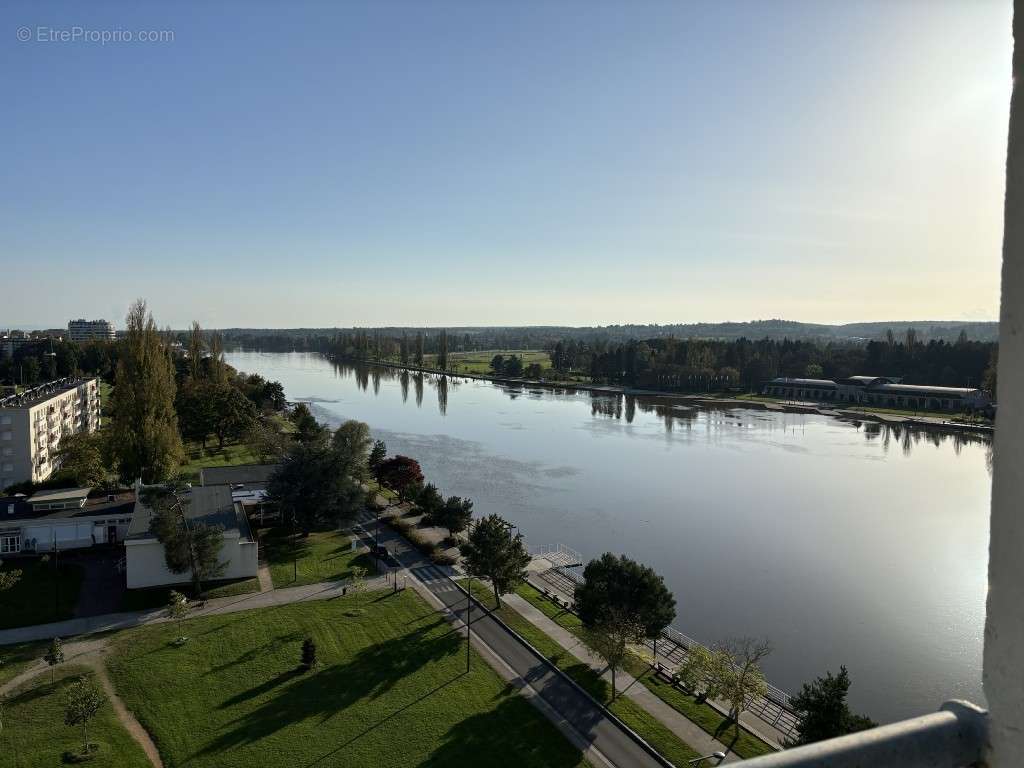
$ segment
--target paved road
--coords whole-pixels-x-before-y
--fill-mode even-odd
[[[624,768],[660,768],[663,764],[650,755],[608,718],[604,710],[553,670],[550,664],[542,661],[509,633],[478,605],[474,604],[471,615],[472,631],[550,706],[567,721],[612,764]],[[464,623],[467,616],[467,597],[449,578],[450,569],[435,566],[390,528],[381,525],[380,542],[396,555],[398,561]]]

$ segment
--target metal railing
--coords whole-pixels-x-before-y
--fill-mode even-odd
[[[751,768],[885,768],[960,768],[980,764],[986,740],[987,726],[987,712],[968,702],[950,700],[938,712],[848,735],[744,761],[744,766]]]

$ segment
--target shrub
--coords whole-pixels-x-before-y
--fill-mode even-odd
[[[307,638],[303,641],[301,655],[301,668],[306,671],[310,670],[317,665],[317,648],[312,638]]]
[[[457,562],[457,558],[449,553],[441,551],[436,551],[431,555],[431,559],[434,564],[439,565],[448,566],[453,565]]]

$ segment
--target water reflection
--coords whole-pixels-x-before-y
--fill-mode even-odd
[[[417,456],[426,475],[446,493],[473,498],[476,510],[514,520],[532,544],[568,544],[588,558],[609,550],[629,554],[661,572],[679,601],[678,629],[709,643],[729,636],[764,635],[777,645],[765,668],[772,683],[791,691],[825,670],[847,665],[855,682],[850,694],[853,707],[885,721],[933,710],[936,702],[953,696],[982,702],[981,665],[988,548],[989,442],[982,436],[896,424],[765,410],[697,407],[685,398],[628,396],[508,385],[383,368],[336,366],[313,354],[231,354],[232,366],[281,381],[290,400],[311,399],[317,417],[334,426],[352,417],[367,422],[391,452]],[[410,377],[418,407],[409,402]]]
[[[695,406],[685,398],[657,397],[582,391],[563,388],[539,388],[534,385],[501,382],[492,385],[510,400],[516,400],[525,393],[533,400],[553,396],[590,399],[591,415],[632,424],[638,412],[657,416],[669,435],[677,425],[690,427],[700,414],[737,414],[740,410],[705,405]],[[883,422],[844,418],[835,422],[848,425],[863,435],[866,442],[879,442],[886,453],[895,445],[907,457],[918,444],[926,443],[937,448],[948,442],[958,456],[965,445],[986,446],[990,457],[992,441],[986,433],[964,432],[952,427]],[[441,416],[447,416],[449,405],[449,388],[472,380],[464,377],[416,372],[384,366],[360,365],[342,361],[331,361],[335,375],[341,378],[353,377],[360,390],[367,391],[371,384],[374,395],[381,395],[381,381],[398,381],[402,402],[408,402],[410,378],[413,382],[416,407],[422,407],[425,384],[437,390],[438,410]],[[745,426],[742,421],[730,422],[736,426]],[[755,420],[750,419],[747,426],[756,426]]]

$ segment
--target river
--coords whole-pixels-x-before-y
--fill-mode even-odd
[[[679,607],[675,627],[705,643],[736,636],[767,637],[776,648],[764,665],[770,682],[791,692],[815,676],[846,664],[852,679],[851,706],[883,722],[932,711],[948,698],[966,698],[984,705],[981,679],[990,495],[989,442],[944,434],[851,423],[823,416],[759,411],[694,409],[669,401],[504,386],[477,380],[414,376],[389,369],[343,367],[313,354],[232,352],[226,360],[237,369],[281,381],[290,400],[310,399],[317,417],[336,425],[348,417],[365,421],[390,450],[418,458],[426,476],[444,492],[472,498],[477,514],[496,512],[517,524],[530,544],[565,544],[590,557],[605,551],[626,554],[655,568],[674,592]]]

